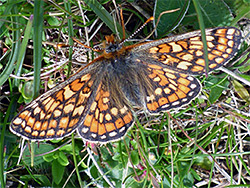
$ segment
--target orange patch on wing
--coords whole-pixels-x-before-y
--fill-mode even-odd
[[[83,87],[84,83],[80,83],[80,80],[78,79],[74,80],[70,85],[71,89],[74,91],[78,91]]]
[[[64,91],[62,90],[58,91],[58,93],[56,95],[56,99],[60,101],[61,102],[65,101],[64,100],[64,96],[63,98],[64,94],[63,96]]]
[[[172,52],[179,52],[183,51],[183,48],[181,46],[174,42],[171,42],[168,44],[172,46]]]
[[[190,38],[190,41],[195,41],[200,40],[200,37],[194,37]]]
[[[30,116],[30,111],[26,110],[24,111],[20,114],[19,113],[19,117],[22,119],[25,119],[29,114]]]
[[[218,56],[221,56],[223,52],[217,50],[213,50],[212,53]]]
[[[227,39],[223,37],[219,37],[219,38],[218,42],[223,44],[226,45],[228,40],[229,39]]]
[[[90,79],[91,77],[91,75],[90,74],[86,74],[81,77],[81,81],[86,81]]]
[[[210,53],[208,55],[208,59],[211,60],[213,60],[216,56]]]
[[[187,42],[183,41],[177,41],[177,44],[180,44],[184,49],[188,49],[188,45]]]
[[[190,49],[201,49],[199,50],[203,49],[203,46],[201,45],[192,45],[194,44],[190,45]]]
[[[55,100],[55,99],[51,97],[47,98],[50,99],[47,104],[44,105],[44,107],[46,111],[50,111],[51,106],[54,104]]]
[[[157,46],[160,48],[159,51],[161,53],[169,53],[171,49],[171,47],[166,44],[162,44]]]
[[[207,42],[207,46],[210,48],[213,48],[215,45],[211,42]]]
[[[213,69],[213,68],[217,67],[217,64],[213,63],[214,64],[210,64],[209,67],[209,68]]]
[[[161,66],[160,66],[153,64],[149,64],[148,66],[153,69],[161,69]]]
[[[123,119],[125,123],[126,124],[131,123],[133,118],[131,113],[127,113],[123,118]]]
[[[69,120],[69,118],[68,117],[64,117],[62,118],[61,119],[59,125],[60,128],[67,129],[68,124]]]
[[[204,69],[204,67],[200,66],[194,66],[191,70],[194,72],[196,72],[200,71]]]
[[[106,123],[105,125],[108,133],[109,132],[116,130],[114,123]]]
[[[98,119],[99,115],[99,109],[97,108],[94,112],[95,119]]]
[[[38,131],[34,131],[30,134],[34,137],[37,137],[39,135]]]
[[[158,110],[159,104],[155,101],[151,103],[147,103],[147,108],[151,111],[155,111],[157,108]]]
[[[53,113],[54,117],[58,117],[61,116],[62,112],[59,110],[55,110]]]
[[[41,122],[40,121],[36,121],[34,125],[33,130],[40,130],[41,128]]]
[[[63,110],[65,114],[67,114],[73,111],[74,109],[74,105],[73,104],[69,104],[65,106]]]
[[[35,115],[41,112],[41,108],[40,107],[36,107],[33,112],[34,116]]]
[[[231,54],[233,50],[231,49],[233,48],[227,48],[226,51],[226,53]]]
[[[12,123],[16,125],[17,125],[21,124],[23,120],[21,118],[17,117],[17,119],[16,117]]]
[[[229,55],[227,54],[223,54],[222,57],[226,59],[226,57],[227,59]]]
[[[32,132],[31,127],[27,126],[26,126],[24,130],[26,133],[31,133]]]
[[[219,44],[218,46],[217,44],[217,49],[221,51],[225,52],[227,48],[227,46]]]
[[[180,84],[179,89],[185,93],[188,93],[191,89],[190,88],[183,85],[181,85]]]
[[[168,99],[164,97],[163,97],[158,100],[159,106],[165,105],[165,104],[169,103]]]
[[[153,47],[149,49],[149,53],[154,54],[158,52],[159,48],[155,47]]]
[[[115,126],[119,129],[124,126],[124,122],[123,122],[122,118],[118,118],[115,122]]]
[[[31,117],[29,117],[27,121],[25,122],[27,122],[27,126],[31,127],[32,129],[34,125],[36,119]]]
[[[93,118],[92,121],[90,128],[90,132],[97,133],[98,131],[98,126],[99,124],[96,119]]]
[[[172,91],[167,87],[165,88],[164,89],[165,94],[168,94]]]
[[[205,66],[205,60],[203,59],[198,59],[196,62],[196,64],[200,65]]]
[[[86,117],[84,123],[85,126],[90,127],[92,122],[93,116],[94,115],[86,115]]]
[[[85,108],[84,106],[78,106],[80,107],[76,107],[73,112],[72,116],[74,116],[78,114],[79,116],[82,115],[83,112]]]
[[[57,121],[55,120],[51,120],[49,124],[49,128],[56,128],[57,126]]]
[[[43,101],[42,104],[45,105],[50,101],[51,101],[51,97],[49,97]]]
[[[47,130],[48,126],[48,121],[44,121],[42,124],[41,130]]]
[[[228,44],[229,47],[233,47],[234,45],[234,41],[229,41]]]
[[[177,96],[181,99],[186,97],[187,95],[180,90],[177,90],[176,93]]]
[[[221,64],[224,62],[224,58],[221,58],[219,57],[215,59],[216,63]]]
[[[178,98],[176,94],[174,93],[168,97],[169,102],[174,102],[178,100]]]
[[[56,108],[57,108],[60,103],[59,101],[55,101],[57,102],[53,102],[50,107],[47,111],[49,112],[53,112],[55,109]],[[46,109],[46,106],[45,107]]]
[[[173,64],[173,62],[177,63],[181,61],[177,58],[175,58],[169,55],[166,55],[167,57],[165,61],[162,61],[163,64],[171,64],[169,65]]]
[[[112,115],[117,116],[118,112],[118,109],[114,107],[112,109],[111,107],[111,111],[110,109]]]
[[[71,127],[69,128],[73,127],[78,123],[79,119],[75,118],[77,119],[71,119],[70,123],[69,121],[69,126],[67,127]]]
[[[47,136],[52,137],[55,135],[55,130],[54,129],[50,129],[49,131],[48,129]]]
[[[58,130],[56,133],[57,136],[61,136],[65,135],[65,131],[63,130]]]
[[[186,86],[188,86],[190,83],[190,81],[181,77],[178,79],[178,82]]]
[[[45,131],[41,131],[43,132],[40,132],[39,137],[44,137],[45,135]]]
[[[98,135],[102,135],[106,133],[105,125],[103,124],[99,124],[99,126],[97,127],[99,127],[98,131]]]
[[[165,73],[165,76],[172,79],[176,79],[176,76],[173,74],[169,73]]]
[[[226,34],[227,30],[228,29],[218,29],[216,33],[221,34]]]

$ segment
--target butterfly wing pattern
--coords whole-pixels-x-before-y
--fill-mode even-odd
[[[10,129],[13,133],[30,140],[46,140],[62,138],[70,134],[77,129],[78,134],[85,140],[93,142],[105,143],[118,140],[122,138],[133,124],[135,115],[134,108],[138,107],[152,114],[180,107],[189,103],[199,95],[201,88],[201,84],[193,75],[202,75],[205,71],[205,64],[203,48],[200,31],[196,31],[190,33],[125,47],[118,44],[110,44],[106,50],[86,68],[81,70],[64,82],[60,84],[51,90],[43,94],[28,105],[12,120]],[[209,72],[226,64],[238,51],[242,37],[239,29],[232,27],[220,27],[213,29],[206,29],[207,47],[208,45]]]
[[[147,108],[149,112],[157,112],[171,109],[187,104],[199,94],[201,86],[198,80],[190,75],[202,75],[205,71],[205,61],[203,55],[203,45],[200,31],[195,31],[185,34],[171,37],[143,44],[133,48],[131,51],[134,52],[136,60],[149,64],[149,68],[153,64],[156,68],[152,71],[156,72],[160,72],[156,70],[160,70],[165,72],[162,79],[160,75],[153,77],[155,81],[154,84],[158,84],[157,80],[162,80],[166,81],[166,85],[155,88],[155,95],[146,98],[147,104]],[[241,31],[233,27],[218,27],[218,28],[206,30],[206,37],[208,49],[209,72],[222,66],[227,64],[236,54],[240,46],[242,38]],[[156,100],[151,99],[158,96]],[[143,54],[151,54],[147,56]],[[161,94],[157,93],[158,90]]]
[[[33,101],[22,110],[13,120],[10,129],[13,132],[27,139],[36,140],[46,140],[60,138],[68,135],[74,131],[82,120],[82,116],[85,116],[89,103],[94,100],[95,90],[98,89],[92,86],[98,83],[98,79],[94,80],[94,81],[90,70],[86,70],[81,71],[64,82],[60,84],[60,86],[53,89],[45,93]]]
[[[137,47],[133,49],[138,55],[138,59],[146,61],[153,61],[152,59],[160,65],[169,67],[171,70],[175,70],[186,74],[197,75],[202,75],[205,71],[205,61],[203,55],[203,45],[200,31],[196,31],[180,35],[158,40],[153,42],[146,43]],[[219,27],[214,29],[206,29],[206,37],[208,49],[209,71],[216,69],[225,64],[233,57],[234,57],[238,50],[241,43],[242,37],[241,32],[239,29],[232,27]],[[146,57],[141,54],[148,53],[151,55]]]

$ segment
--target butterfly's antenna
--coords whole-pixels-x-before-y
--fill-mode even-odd
[[[119,45],[121,45],[121,46],[126,42],[132,38],[141,30],[145,27],[147,23],[154,20],[154,17],[150,17],[143,25],[130,36],[126,39],[122,41]],[[141,41],[140,42],[140,43],[146,40],[151,36],[152,36],[152,35],[156,29],[160,19],[163,14],[170,13],[180,10],[180,8],[177,9],[171,10],[170,10],[162,12],[159,16],[157,20],[156,26],[152,32],[147,37]]]
[[[156,25],[152,32],[145,38],[141,41],[140,42],[140,43],[146,40],[150,37],[152,36],[156,29],[159,23],[161,16],[167,13],[170,13],[175,12],[181,9],[179,7],[178,9],[170,10],[162,12],[159,16],[157,20]]]
[[[123,34],[122,43],[125,39],[125,28],[124,21],[122,7],[120,10],[121,23],[122,23]]]
[[[132,38],[140,31],[148,24],[146,23],[150,23],[149,22],[154,20],[154,17],[150,17],[144,24],[131,35],[126,39],[122,41],[119,45],[121,46],[126,42]],[[125,33],[125,30],[124,31]]]
[[[91,47],[84,44],[77,39],[73,37],[72,38],[73,40],[79,44],[85,47],[86,48],[90,49],[96,52],[101,52],[102,50],[95,49]]]

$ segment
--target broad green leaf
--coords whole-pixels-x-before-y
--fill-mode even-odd
[[[160,19],[158,26],[157,24],[156,27],[157,35],[160,37],[168,32],[169,32],[179,25],[181,21],[184,17],[188,8],[189,8],[190,0],[178,0],[174,1],[159,0],[155,1],[154,14],[154,18],[155,18],[154,22],[156,25],[159,16],[162,12],[171,10],[178,9],[179,7],[180,10],[171,13],[167,13],[161,16]]]
[[[62,166],[67,166],[69,163],[67,156],[62,152],[59,152],[59,156],[58,161]]]
[[[65,167],[60,164],[57,160],[54,160],[52,163],[52,175],[53,181],[57,184],[59,184],[61,181],[62,180],[65,168]]]
[[[134,151],[131,151],[131,158],[133,165],[138,165],[139,163],[139,156],[137,151],[136,150],[132,150]]]

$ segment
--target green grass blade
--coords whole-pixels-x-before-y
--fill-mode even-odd
[[[209,63],[208,58],[208,54],[207,45],[206,38],[205,27],[202,14],[198,0],[193,0],[193,2],[195,9],[197,13],[197,15],[199,26],[201,30],[201,36],[203,44],[204,56],[206,67],[205,66],[206,74],[207,75],[209,69],[208,66]]]
[[[27,24],[27,26],[25,30],[24,38],[23,38],[20,50],[18,56],[16,68],[15,73],[16,76],[20,76],[21,74],[22,67],[25,55],[26,55],[26,50],[28,43],[29,38],[30,40],[30,35],[32,27],[33,21],[33,16],[31,16]],[[19,86],[20,82],[19,78],[14,80],[14,84],[17,88]]]
[[[43,1],[35,1],[34,6],[34,39],[33,37],[34,43],[34,89],[33,87],[34,94],[34,98],[35,98],[39,95],[40,85],[40,77],[41,69],[42,51],[42,41],[43,23],[43,11],[44,13],[43,6]]]
[[[69,77],[71,72],[71,68],[72,56],[73,51],[72,47],[73,45],[73,41],[72,37],[74,36],[73,27],[73,23],[71,18],[70,20],[70,15],[67,15],[68,19],[67,20],[68,24],[68,28],[69,42],[70,47],[69,50],[69,59],[68,70],[67,77]],[[70,2],[69,2],[65,0],[64,0],[65,10],[69,12],[70,14],[71,12],[71,6]]]

